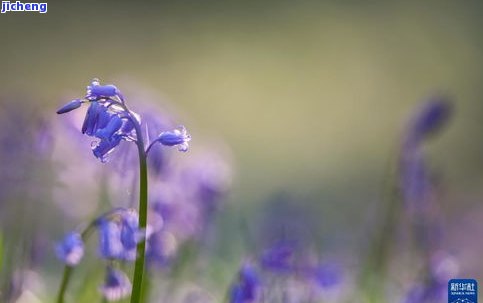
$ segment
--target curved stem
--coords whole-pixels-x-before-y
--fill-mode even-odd
[[[155,143],[156,145],[157,141],[156,139],[155,141],[151,142],[146,150],[146,154],[148,154],[151,149],[154,145]]]
[[[145,232],[147,223],[147,205],[148,207],[147,198],[148,189],[147,168],[147,159],[144,147],[144,143],[140,125],[138,123],[134,123],[137,137],[137,142],[139,158],[140,187],[139,200],[139,228]],[[130,303],[136,303],[141,302],[143,286],[143,282],[145,258],[145,245],[146,241],[144,240],[137,244],[137,255],[134,272],[132,293]]]

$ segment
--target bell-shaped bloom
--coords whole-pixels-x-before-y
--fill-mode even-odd
[[[129,210],[124,212],[121,219],[121,233],[120,237],[124,250],[124,254],[123,259],[130,261],[134,261],[136,257],[136,249],[137,245],[143,238],[143,234],[139,228],[138,215],[134,210]]]
[[[161,133],[157,139],[157,141],[166,146],[178,146],[178,150],[183,152],[187,151],[189,147],[188,143],[191,139],[191,137],[187,132],[186,128],[183,126],[179,126],[179,127],[175,129],[172,131],[166,131]]]
[[[101,256],[107,259],[115,259],[129,261],[134,261],[136,257],[136,248],[138,243],[144,238],[143,233],[139,228],[138,221],[138,213],[133,209],[122,209],[112,214],[115,217],[109,219],[105,217],[101,218],[98,223],[99,229],[99,250]]]
[[[56,251],[57,257],[69,266],[74,266],[78,264],[81,260],[84,254],[84,244],[82,238],[80,234],[76,232],[72,232],[67,234],[61,242],[56,245]]]
[[[128,109],[124,103],[124,97],[116,86],[112,85],[101,85],[98,79],[93,79],[91,83],[87,88],[87,92],[84,99],[75,99],[62,107],[56,112],[59,114],[67,113],[79,107],[84,103],[90,103],[81,130],[83,134],[100,139],[99,141],[92,144],[92,149],[94,156],[101,160],[101,162],[107,162],[108,156],[119,145],[122,140],[136,142],[139,130],[145,127],[149,133],[149,127],[141,124],[141,117],[133,111]],[[164,145],[169,146],[178,146],[179,151],[188,151],[188,142],[192,139],[184,127],[180,127],[172,131],[167,131],[160,134],[152,143],[159,142]],[[155,153],[156,166],[159,171],[160,161],[159,153]],[[150,137],[148,133],[146,142],[151,142]],[[153,145],[151,144],[148,149]]]
[[[87,134],[89,136],[94,136],[97,130],[97,129],[101,129],[105,127],[109,121],[109,115],[105,106],[96,102],[91,102],[86,114],[81,130],[83,134]]]
[[[95,135],[97,137],[101,139],[108,139],[112,138],[115,133],[122,127],[122,120],[116,115],[112,115],[109,119],[109,120],[105,127],[101,129],[97,129]]]
[[[87,86],[87,92],[85,97],[87,100],[94,101],[104,98],[118,97],[121,101],[124,101],[124,98],[122,94],[118,88],[114,85],[109,84],[107,85],[100,85],[100,81],[96,78],[92,80],[91,85]]]
[[[57,114],[63,114],[69,112],[78,108],[82,105],[82,100],[80,99],[74,99],[57,110]]]
[[[122,138],[121,136],[117,134],[110,138],[100,140],[99,142],[93,145],[92,150],[95,157],[101,160],[101,162],[106,162],[108,159],[108,155],[113,152],[116,147],[120,144]]]
[[[230,303],[249,303],[256,302],[259,292],[260,286],[260,282],[258,274],[253,266],[247,263],[241,267],[239,274],[239,278],[238,282],[233,285],[231,289],[230,296]]]
[[[115,222],[106,219],[100,220],[99,229],[99,250],[100,254],[103,258],[110,259],[123,259],[124,255],[124,249],[123,245],[121,241],[121,229],[119,224]]]
[[[130,295],[132,286],[130,281],[126,274],[119,270],[109,267],[108,266],[105,279],[104,284],[100,286],[99,290],[107,301],[117,301],[127,297]]]

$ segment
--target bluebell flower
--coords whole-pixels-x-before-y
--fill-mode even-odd
[[[57,114],[63,114],[69,112],[78,108],[82,105],[82,100],[80,99],[75,99],[63,106],[58,110],[57,109]]]
[[[87,92],[84,99],[76,99],[61,107],[56,113],[63,114],[78,108],[84,103],[90,103],[81,129],[82,133],[92,137],[96,137],[100,141],[92,143],[92,149],[94,156],[101,160],[101,162],[107,162],[109,154],[115,150],[119,145],[122,140],[137,142],[137,136],[141,128],[141,119],[139,115],[128,109],[124,102],[124,97],[118,88],[113,85],[101,85],[98,79],[93,79],[91,83],[87,88]],[[161,133],[152,143],[160,143],[167,146],[178,146],[179,151],[188,151],[188,142],[192,139],[183,126],[177,129]],[[154,159],[159,172],[160,160],[159,153],[156,153]],[[153,144],[147,147],[146,154],[153,145]],[[142,126],[146,126],[146,131],[149,132],[149,128],[146,124]],[[149,134],[145,142],[150,142]]]
[[[128,210],[123,213],[121,219],[121,234],[120,236],[124,251],[123,259],[130,261],[134,261],[136,257],[136,248],[138,243],[143,240],[143,234],[139,228],[138,215],[134,210]]]
[[[103,286],[102,284],[99,289],[103,296],[107,301],[117,301],[127,297],[130,295],[132,287],[131,283],[129,279],[125,273],[119,270],[109,267],[108,266],[105,279]]]
[[[92,150],[94,155],[103,162],[107,162],[107,156],[119,145],[122,140],[131,141],[135,141],[135,128],[134,123],[138,123],[138,121],[132,121],[139,118],[134,112],[126,110],[118,100],[120,100],[123,102],[124,98],[118,89],[112,85],[100,85],[98,79],[94,79],[91,85],[88,87],[85,99],[75,99],[62,107],[56,112],[60,114],[66,113],[78,108],[84,103],[90,103],[81,130],[83,134],[100,139],[98,142],[93,143]],[[111,99],[118,96],[118,99]]]
[[[118,97],[121,101],[124,101],[124,98],[122,94],[119,89],[115,86],[110,84],[108,85],[100,85],[100,83],[99,79],[95,78],[91,81],[91,85],[87,86],[87,92],[85,97],[87,100],[94,101],[104,98]]]
[[[245,263],[240,270],[238,280],[232,287],[230,293],[230,303],[248,303],[255,302],[258,298],[260,287],[261,286],[258,274],[255,269],[251,264]]]
[[[402,194],[406,207],[415,208],[423,208],[427,202],[432,190],[432,186],[424,155],[423,144],[425,139],[434,134],[444,126],[450,118],[452,111],[452,107],[447,98],[440,96],[435,96],[420,106],[413,115],[406,128],[402,144],[400,159],[400,178]]]
[[[69,266],[74,266],[78,264],[81,260],[84,254],[84,244],[82,238],[80,234],[76,232],[69,232],[64,238],[61,242],[56,245],[56,251],[57,257]]]
[[[123,122],[122,124],[122,119],[118,116],[117,115],[113,115],[109,117],[109,121],[107,123],[103,128],[99,129],[96,130],[95,135],[96,137],[105,140],[103,139],[108,139],[112,138],[115,133],[119,130],[121,129]]]
[[[91,102],[86,114],[81,130],[83,134],[86,134],[90,136],[94,136],[97,129],[101,129],[106,126],[109,121],[109,115],[105,106],[97,102]]]
[[[121,234],[121,241],[124,247],[127,249],[135,248],[139,240],[139,233],[138,214],[134,211],[127,211],[122,215]]]
[[[107,161],[107,157],[120,143],[122,139],[131,140],[134,127],[131,120],[124,120],[117,114],[109,113],[106,108],[106,107],[93,101],[86,116],[86,117],[82,131],[86,134],[100,139],[99,142],[93,144],[92,150],[94,155],[103,162]]]
[[[187,151],[189,147],[188,143],[191,139],[191,137],[187,132],[186,128],[183,126],[179,126],[179,127],[175,129],[172,131],[166,131],[161,133],[157,139],[157,141],[166,146],[178,146],[178,150],[183,152]]]
[[[137,245],[144,237],[144,233],[139,229],[137,212],[133,209],[126,209],[122,208],[111,212],[107,215],[99,218],[97,224],[99,228],[99,250],[100,254],[103,258],[130,261],[134,261],[136,257],[136,249]]]
[[[102,139],[98,142],[93,144],[92,149],[93,153],[95,157],[101,160],[101,162],[106,162],[108,159],[108,157],[120,143],[122,138],[120,135],[115,134],[110,138]]]
[[[121,241],[121,228],[119,223],[105,219],[101,219],[99,226],[99,250],[100,254],[103,258],[110,259],[124,259],[124,249],[123,245]]]

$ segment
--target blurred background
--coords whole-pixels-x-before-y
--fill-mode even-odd
[[[479,1],[324,2],[320,1],[161,1],[157,2],[97,1],[49,1],[47,14],[11,12],[0,16],[0,81],[2,140],[1,214],[3,247],[10,245],[9,233],[26,242],[32,242],[31,232],[21,226],[30,224],[32,215],[47,235],[42,240],[47,248],[36,271],[44,285],[32,293],[41,298],[49,298],[49,291],[57,289],[62,268],[50,247],[66,232],[94,215],[95,208],[71,207],[80,213],[65,215],[65,193],[62,203],[56,201],[56,181],[63,167],[81,163],[74,148],[62,165],[58,164],[59,143],[70,141],[54,133],[46,144],[55,146],[51,161],[57,164],[39,167],[32,173],[30,162],[38,160],[38,152],[26,143],[40,126],[47,123],[54,129],[62,129],[62,119],[55,114],[57,108],[71,99],[81,96],[93,77],[115,84],[123,91],[135,111],[145,91],[161,108],[169,108],[175,122],[185,124],[193,137],[190,151],[196,154],[204,146],[220,148],[230,164],[230,188],[213,222],[216,235],[212,241],[200,284],[221,298],[215,285],[228,286],[241,262],[265,245],[260,230],[269,230],[270,217],[295,227],[287,229],[309,235],[310,247],[324,258],[338,258],[350,274],[360,268],[380,216],[384,215],[387,193],[394,184],[401,144],[411,116],[420,104],[435,94],[449,95],[454,110],[451,120],[441,133],[426,145],[425,153],[438,182],[441,194],[437,200],[444,218],[442,247],[458,260],[459,276],[483,280],[480,237],[483,231],[483,107],[481,101],[483,97],[483,3]],[[3,258],[3,273],[12,272],[5,264],[23,263]],[[25,215],[22,201],[31,201],[28,208],[35,214]],[[70,203],[82,203],[82,189]],[[79,146],[83,153],[90,153],[87,143]],[[92,156],[92,165],[98,168],[102,165]],[[187,153],[174,158],[190,158]]]

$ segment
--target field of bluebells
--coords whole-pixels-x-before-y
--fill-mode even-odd
[[[12,13],[0,16],[0,39],[9,42],[0,48],[0,133],[0,303],[73,303],[94,302],[167,303],[447,303],[448,281],[456,277],[483,280],[482,244],[483,226],[483,31],[483,5],[477,1],[464,3],[445,1],[361,4],[356,2],[341,4],[318,2],[198,2],[137,4],[122,1],[117,4],[49,3],[48,14]]]

